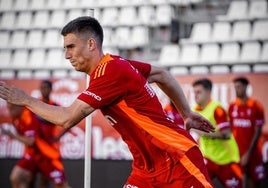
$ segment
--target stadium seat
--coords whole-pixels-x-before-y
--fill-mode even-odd
[[[107,27],[105,27],[103,28],[104,36],[103,46],[111,46],[115,44],[114,36],[114,32],[111,28]]]
[[[117,27],[115,31],[115,35],[117,43],[118,46],[121,47],[127,48],[131,46],[132,44],[130,43],[131,37],[131,31],[129,27]]]
[[[33,74],[31,70],[19,70],[17,74],[17,77],[20,79],[31,79],[33,76]]]
[[[47,55],[45,59],[45,67],[50,69],[59,68],[66,68],[63,66],[67,66],[63,64],[64,58],[63,50],[61,49],[49,49],[47,53]]]
[[[178,44],[167,44],[169,45],[164,45],[161,49],[160,54],[158,60],[158,64],[161,66],[166,66],[179,65],[180,63],[180,48]]]
[[[65,19],[66,23],[67,23],[67,22],[72,20],[76,18],[81,16],[85,16],[85,14],[84,10],[80,9],[71,9],[66,17],[66,21]],[[95,10],[94,13],[95,14]],[[95,15],[93,16],[95,17]]]
[[[250,37],[251,33],[251,25],[249,21],[236,21],[238,22],[234,22],[232,31],[231,36],[231,40],[238,41],[242,41],[249,40],[251,36]]]
[[[128,41],[132,43],[133,47],[142,47],[146,45],[149,45],[149,31],[148,27],[141,26],[137,26],[133,28],[131,34],[131,41]]]
[[[171,21],[174,16],[174,10],[172,6],[167,4],[163,4],[156,7],[156,24],[161,26],[162,25],[170,25],[171,23]]]
[[[43,43],[44,47],[62,47],[63,44],[60,44],[60,38],[61,36],[59,31],[58,30],[54,30],[48,29],[50,30],[46,30],[44,34]]]
[[[193,26],[190,37],[190,40],[194,42],[207,42],[211,40],[211,37],[212,31],[210,23],[205,23],[199,22],[201,23],[195,23]]]
[[[43,11],[37,11],[34,16],[33,21],[33,28],[46,28],[48,27],[48,23],[50,18],[49,17],[49,12],[45,10],[41,10]]]
[[[258,62],[260,57],[261,51],[261,47],[259,42],[244,42],[242,45],[241,49],[240,62],[245,62],[254,63]]]
[[[103,11],[102,15],[101,16],[101,21],[100,21],[103,26],[116,26],[118,22],[118,9],[114,7],[108,7],[110,8],[105,8]]]
[[[138,22],[137,15],[137,11],[135,7],[122,7],[120,11],[119,12],[118,21],[119,25],[133,26],[139,24]]]
[[[239,60],[240,48],[238,43],[234,42],[235,43],[226,43],[222,44],[221,52],[219,58],[219,62],[223,64],[233,64],[238,62]]]
[[[228,22],[216,22],[213,24],[212,35],[212,39],[213,41],[217,41],[221,42],[228,41],[230,40],[231,24]]]
[[[1,0],[0,3],[0,11],[4,10],[3,11],[11,10],[13,7],[13,0],[7,0],[9,1],[3,0]]]
[[[44,8],[46,0],[41,0],[35,1],[37,0],[33,1],[35,0],[31,1],[30,6],[30,8],[35,10],[42,9]]]
[[[253,27],[252,34],[251,38],[255,40],[267,40],[268,38],[268,20],[257,20],[253,23]]]
[[[268,63],[268,42],[264,42],[262,47],[260,59],[261,62]]]
[[[24,49],[18,49],[20,50],[15,50],[15,51],[12,57],[10,67],[16,69],[22,68],[26,68],[28,65],[28,50]]]
[[[20,30],[16,30],[12,33],[10,43],[10,47],[15,48],[21,48],[25,46],[26,40],[27,34],[26,36],[26,31]]]
[[[26,44],[27,47],[32,48],[41,47],[41,45],[43,42],[43,31],[41,30],[30,30],[28,34],[28,36]]]
[[[154,7],[150,5],[143,5],[145,6],[140,6],[138,10],[138,17],[140,24],[142,24],[152,26],[156,24],[155,11]]]
[[[219,53],[220,49],[218,44],[216,43],[212,43],[208,44],[204,44],[201,46],[200,53],[200,63],[207,64],[217,64],[219,60]]]
[[[236,20],[243,19],[247,18],[248,14],[248,3],[247,1],[235,0],[234,1],[230,1],[230,3],[229,7],[227,11],[227,14],[223,16],[219,16],[218,19],[223,20]]]
[[[249,18],[264,18],[268,16],[267,7],[267,1],[265,0],[256,0],[254,1],[250,1],[248,15]]]
[[[194,44],[185,44],[181,46],[181,63],[184,64],[197,64],[199,61],[199,49],[198,45]]]
[[[47,0],[47,1],[46,5],[48,9],[59,9],[57,8],[62,7],[62,1],[60,0]]]
[[[29,0],[18,0],[14,1],[13,5],[13,9],[18,10],[25,10],[29,8]]]
[[[1,29],[14,29],[15,26],[16,14],[15,12],[3,12],[2,15],[0,26]]]
[[[32,20],[32,12],[30,11],[25,12],[21,11],[20,11],[18,15],[17,20],[15,26],[16,24],[16,28],[20,29],[23,28],[21,29],[26,29],[31,28]]]
[[[1,71],[0,74],[0,78],[3,79],[14,79],[15,75],[15,72],[12,70],[3,70],[5,71]]]
[[[44,67],[45,61],[45,57],[46,53],[44,49],[33,49],[29,55],[29,68],[33,69],[37,68],[41,68]]]
[[[1,40],[0,45],[0,49],[8,47],[9,43],[10,33],[7,31],[0,31],[0,42]]]
[[[64,26],[65,22],[66,11],[64,10],[55,10],[53,11],[52,12],[50,18],[49,27],[53,27],[60,28],[60,29]]]
[[[0,60],[1,58],[0,68],[10,68],[11,59],[12,55],[12,51],[10,50],[0,50]]]
[[[66,0],[62,2],[64,8],[70,9],[68,8],[74,8],[78,7],[80,0],[67,0],[66,2]]]

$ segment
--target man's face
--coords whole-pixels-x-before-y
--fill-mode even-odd
[[[244,85],[240,82],[236,82],[235,81],[234,86],[236,92],[236,96],[239,98],[242,98],[246,96],[246,92],[247,86]]]
[[[210,98],[210,91],[205,89],[202,85],[197,85],[193,87],[195,98],[196,103],[200,105],[206,105],[206,104]]]
[[[87,40],[77,36],[77,35],[73,33],[70,33],[65,36],[64,37],[65,58],[69,60],[71,64],[75,69],[75,70],[83,72],[87,72],[89,67],[90,53],[88,46]]]

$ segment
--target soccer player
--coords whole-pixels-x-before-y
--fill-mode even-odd
[[[194,106],[194,110],[202,115],[210,121],[215,127],[215,133],[209,133],[199,132],[200,136],[199,141],[200,149],[204,156],[206,165],[211,179],[216,178],[220,181],[225,188],[242,188],[242,171],[239,164],[239,150],[236,142],[232,134],[227,112],[218,101],[216,101],[211,98],[212,84],[211,80],[205,78],[201,78],[196,80],[192,83],[195,96],[196,106]]]
[[[69,107],[55,106],[44,103],[37,99],[31,97],[18,88],[10,86],[3,82],[0,82],[0,97],[8,101],[16,104],[25,106],[40,116],[53,123],[68,128],[74,126],[84,118],[90,114],[96,109],[100,109],[111,125],[115,129],[121,134],[122,138],[127,144],[133,156],[133,160],[132,171],[124,186],[128,187],[151,188],[156,187],[169,188],[186,187],[211,188],[212,184],[208,176],[202,155],[196,143],[187,130],[195,128],[209,132],[214,130],[213,126],[204,118],[198,114],[191,111],[181,88],[175,79],[166,70],[152,66],[148,64],[125,59],[121,57],[109,54],[104,54],[102,50],[103,34],[102,28],[98,21],[94,18],[85,16],[77,18],[71,21],[63,28],[61,32],[64,37],[65,58],[69,60],[75,70],[87,73],[90,77],[90,86],[78,96]],[[148,82],[156,82],[159,86],[172,100],[178,109],[184,119],[187,131],[179,127],[167,117],[154,91]]]
[[[38,142],[43,142],[38,134],[39,134],[40,122],[37,118],[31,111],[24,107],[9,103],[7,104],[13,124],[16,130],[15,134],[10,131],[2,129],[2,132],[10,137],[19,141],[25,144],[25,149],[24,154],[22,159],[20,159],[12,170],[10,177],[11,183],[13,188],[22,187],[30,187],[32,184],[35,176],[38,171],[44,176],[49,179],[53,182],[56,188],[67,188],[67,185],[65,181],[65,175],[62,169],[62,166],[55,161],[53,161],[41,152]],[[48,149],[46,152],[50,152]]]
[[[261,181],[265,176],[264,164],[263,164],[261,151],[258,146],[258,142],[262,131],[262,127],[265,121],[264,118],[264,111],[263,107],[260,102],[247,95],[247,89],[249,82],[247,78],[243,77],[238,77],[233,80],[234,87],[236,92],[236,97],[235,101],[231,102],[229,108],[229,114],[231,122],[232,130],[235,138],[238,144],[241,158],[240,163],[243,170],[245,183],[249,179],[252,188],[256,188],[260,187]]]
[[[58,168],[64,171],[64,165],[63,165],[59,149],[58,141],[62,135],[63,136],[68,130],[68,129],[64,130],[58,135],[56,135],[56,125],[38,116],[39,122],[40,120],[39,134],[38,134],[41,139],[38,139],[37,142],[38,146],[45,156],[46,155],[56,166],[57,164]],[[52,100],[51,101],[52,83],[50,80],[42,80],[40,84],[40,90],[41,96],[40,100],[48,104],[54,105],[58,105],[57,103]],[[40,187],[44,187],[44,188],[49,186],[49,179],[41,175],[40,178]]]

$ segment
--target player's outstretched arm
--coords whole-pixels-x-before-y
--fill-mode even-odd
[[[148,78],[149,83],[155,82],[165,93],[172,101],[175,105],[178,110],[181,114],[185,122],[186,129],[188,130],[192,128],[198,129],[203,131],[208,132],[214,131],[214,128],[209,121],[197,113],[191,111],[190,107],[188,103],[181,87],[177,81],[174,78],[167,70],[160,67],[158,67],[152,66],[151,70],[150,75]]]
[[[90,106],[82,101],[77,99],[68,107],[56,106],[47,104],[39,100],[28,95],[22,90],[13,86],[8,85],[4,82],[0,82],[0,97],[10,103],[22,106],[26,106],[29,109],[34,113],[43,118],[57,125],[67,128],[71,127],[75,125],[88,115],[94,111],[95,109]]]

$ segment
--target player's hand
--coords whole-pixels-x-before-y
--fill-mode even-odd
[[[185,119],[185,127],[188,132],[191,128],[192,128],[200,130],[206,132],[214,132],[215,130],[214,126],[206,119],[204,117],[197,113],[193,112],[191,112],[189,116]]]
[[[24,105],[24,102],[27,97],[27,96],[24,91],[13,86],[11,86],[7,84],[4,82],[0,82],[0,98],[4,99],[5,100],[10,103],[17,105]]]

